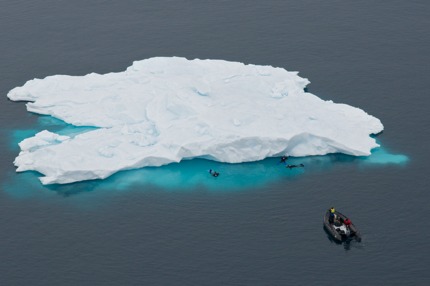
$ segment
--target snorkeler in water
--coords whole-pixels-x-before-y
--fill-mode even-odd
[[[284,155],[285,156],[282,156],[279,163],[286,163],[287,159],[288,161],[288,156]]]
[[[219,172],[217,172],[214,170],[210,169],[209,172],[213,177],[218,177],[219,176]]]
[[[293,168],[304,167],[304,164],[300,164],[298,165],[287,165],[286,168],[292,169]]]

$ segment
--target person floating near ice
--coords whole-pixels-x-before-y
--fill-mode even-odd
[[[304,164],[300,164],[298,165],[286,165],[286,168],[292,169],[293,168],[304,167]]]
[[[281,157],[280,162],[281,163],[286,163],[287,159],[288,161],[288,157],[289,156],[285,155]]]
[[[219,176],[219,172],[217,172],[214,170],[210,169],[209,172],[213,177],[218,177]]]

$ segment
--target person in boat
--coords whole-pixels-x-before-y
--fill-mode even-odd
[[[217,172],[214,170],[210,169],[209,172],[213,177],[218,177],[219,176],[219,172]]]
[[[334,225],[338,227],[341,227],[342,226],[341,217],[336,215],[337,214],[334,214],[335,218],[334,219]]]
[[[334,206],[333,208],[332,206],[329,210],[330,214],[329,215],[329,223],[332,223],[333,225],[335,218],[336,220],[335,210]]]
[[[349,218],[346,218],[343,222],[347,228],[349,228],[352,222],[351,221]]]
[[[298,165],[287,165],[286,168],[292,169],[293,168],[304,167],[304,164],[300,164]]]
[[[280,162],[280,163],[284,163],[288,160],[288,156],[285,155],[281,157]]]

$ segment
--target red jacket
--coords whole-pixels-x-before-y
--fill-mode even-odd
[[[351,220],[347,218],[344,222],[345,225],[347,226],[351,225]]]

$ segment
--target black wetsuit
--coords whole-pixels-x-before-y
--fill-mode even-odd
[[[303,167],[304,167],[304,164],[301,164],[297,165],[287,165],[286,167],[290,169],[294,168]]]
[[[211,169],[210,168],[209,173],[214,177],[218,177],[219,175],[219,173]]]
[[[280,163],[284,163],[288,160],[288,156],[282,156],[280,162]]]

